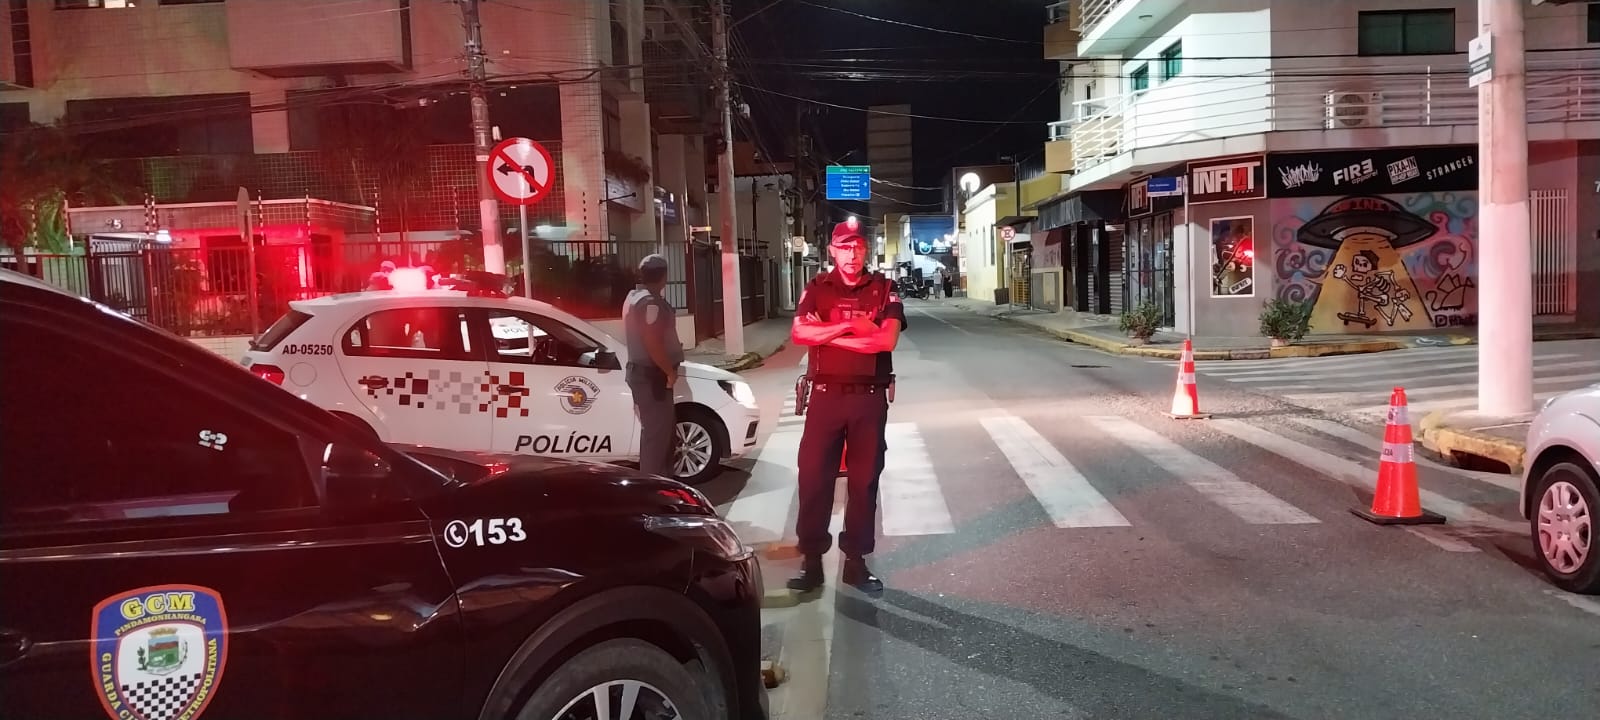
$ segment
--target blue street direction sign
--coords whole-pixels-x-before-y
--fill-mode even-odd
[[[826,200],[871,200],[871,185],[870,166],[849,166],[831,165],[826,167]]]
[[[1150,177],[1147,182],[1147,195],[1151,197],[1172,196],[1180,196],[1184,194],[1181,183],[1182,177]]]

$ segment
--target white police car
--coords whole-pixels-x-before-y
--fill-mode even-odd
[[[414,290],[397,289],[344,294],[291,302],[289,311],[253,342],[242,362],[256,374],[329,411],[370,429],[384,441],[466,450],[509,451],[608,462],[637,459],[640,432],[623,369],[628,360],[626,345],[596,327],[549,304],[492,291],[438,289]],[[674,468],[676,479],[697,484],[718,474],[722,458],[742,456],[755,445],[760,414],[749,385],[734,373],[698,363],[685,363],[676,390],[678,444]]]

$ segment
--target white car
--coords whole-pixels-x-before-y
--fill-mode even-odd
[[[242,362],[258,376],[371,431],[384,441],[471,451],[508,451],[608,462],[638,459],[639,425],[622,369],[628,361],[626,345],[592,325],[548,304],[492,291],[432,289],[367,291],[290,302],[290,311],[253,342]],[[695,484],[717,475],[723,458],[742,456],[755,446],[760,415],[751,387],[734,373],[698,363],[685,363],[675,391],[678,442],[674,471],[676,479]]]
[[[1600,546],[1596,542],[1597,517],[1600,513],[1600,384],[1553,397],[1532,421],[1527,438],[1522,487],[1518,504],[1525,519],[1529,519],[1534,548],[1546,575],[1560,588],[1577,593],[1600,594]]]

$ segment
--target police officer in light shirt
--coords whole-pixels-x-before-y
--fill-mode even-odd
[[[847,450],[848,499],[839,545],[846,558],[842,573],[842,582],[868,592],[881,591],[883,583],[869,571],[864,558],[874,551],[878,485],[886,448],[884,438],[893,380],[892,353],[906,324],[905,310],[889,278],[866,269],[873,250],[853,218],[835,227],[828,247],[834,268],[810,281],[798,304],[791,334],[794,343],[813,348],[808,368],[809,389],[805,423],[799,450],[797,545],[804,558],[801,573],[787,582],[790,589],[807,592],[823,584],[822,556],[831,548],[830,522],[841,455]]]
[[[640,286],[629,293],[624,303],[623,314],[629,359],[625,372],[625,379],[631,391],[641,430],[639,463],[641,471],[666,477],[675,477],[673,470],[676,439],[674,388],[685,356],[676,329],[675,309],[662,295],[667,282],[668,262],[662,255],[653,254],[644,258],[639,265]]]

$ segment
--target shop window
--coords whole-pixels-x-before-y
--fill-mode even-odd
[[[1130,86],[1130,91],[1136,93],[1144,91],[1148,89],[1150,80],[1149,76],[1150,72],[1148,64],[1141,66],[1129,74]]]
[[[1455,12],[1451,8],[1408,11],[1379,11],[1361,12],[1358,16],[1358,51],[1360,55],[1400,55],[1447,54],[1455,51]]]
[[[1589,43],[1600,43],[1600,2],[1591,1],[1587,6],[1587,34],[1586,41]]]
[[[1159,59],[1162,80],[1169,80],[1179,75],[1182,67],[1181,41],[1175,43],[1160,53]]]

